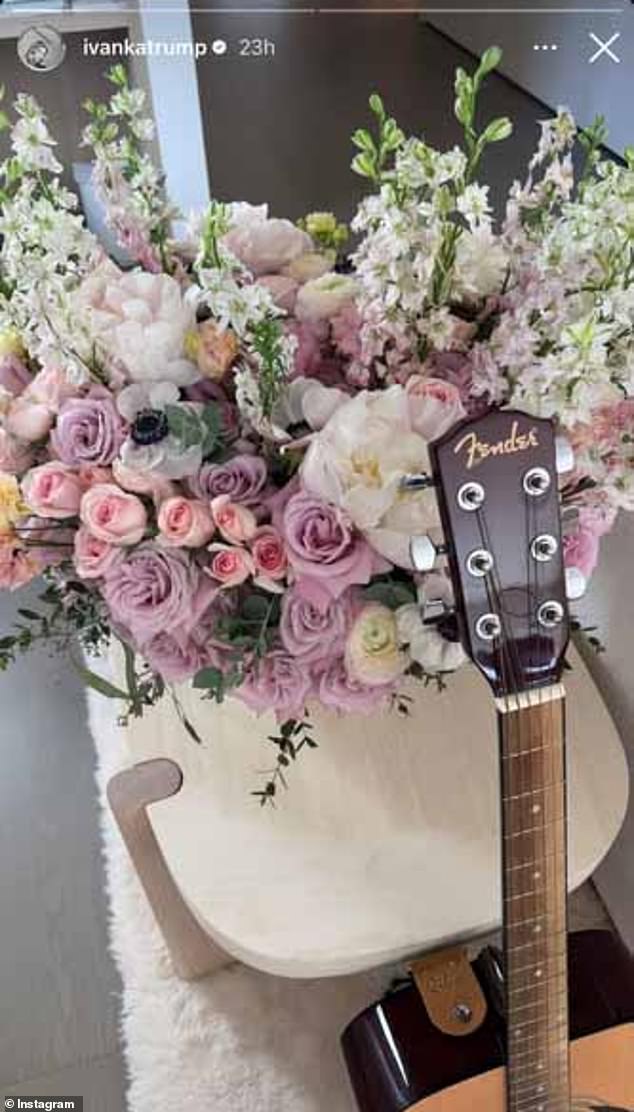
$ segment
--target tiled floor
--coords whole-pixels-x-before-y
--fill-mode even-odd
[[[117,1035],[118,977],[107,951],[107,913],[104,893],[93,769],[95,755],[88,731],[81,687],[67,661],[53,660],[40,652],[0,675],[0,1008],[0,1095],[83,1095],[85,1112],[124,1112],[124,1073]],[[2,593],[0,597],[0,635],[8,629],[19,601]],[[22,592],[19,605],[30,605]]]

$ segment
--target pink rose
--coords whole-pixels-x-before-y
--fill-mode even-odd
[[[33,455],[30,447],[14,438],[4,429],[0,427],[0,471],[11,474],[19,474],[27,470],[33,462]]]
[[[244,505],[232,502],[228,495],[220,495],[211,500],[210,506],[212,519],[215,525],[225,540],[232,544],[241,544],[253,538],[257,528],[257,521],[254,514]]]
[[[147,515],[145,507],[139,498],[122,490],[114,484],[97,484],[85,492],[81,501],[80,513],[81,521],[95,537],[115,545],[135,545],[142,539],[147,525]]]
[[[459,420],[464,417],[466,412],[462,403],[458,388],[451,383],[436,379],[413,375],[408,380],[406,386],[412,429],[429,441],[436,439],[449,429]]]
[[[78,529],[74,539],[74,563],[77,574],[80,578],[89,579],[99,578],[107,574],[122,557],[120,548],[94,536],[89,530],[83,526]]]
[[[158,515],[158,527],[166,544],[176,547],[196,548],[205,545],[211,538],[215,530],[215,525],[207,505],[203,501],[187,499],[181,496],[174,496],[162,502]]]
[[[351,677],[348,673],[343,659],[339,658],[327,664],[323,672],[318,666],[315,670],[316,674],[315,679],[320,702],[338,712],[348,714],[353,713],[368,716],[388,708],[390,698],[394,691],[394,686],[390,684],[369,686]]]
[[[236,546],[214,543],[208,546],[208,550],[212,557],[211,561],[204,570],[213,578],[217,580],[222,588],[228,588],[236,586],[244,582],[249,576],[254,574],[255,568],[254,562],[250,553],[244,549]]]
[[[260,579],[277,581],[285,577],[287,570],[287,560],[285,546],[282,538],[276,529],[271,526],[262,526],[257,531],[250,546],[255,566],[255,573]]]
[[[23,441],[30,443],[44,439],[48,435],[54,420],[54,414],[45,404],[34,401],[28,398],[25,394],[19,397],[11,404],[5,421],[8,431]]]
[[[62,463],[55,461],[51,461],[30,470],[22,480],[22,491],[27,504],[37,516],[59,519],[75,516],[79,510],[82,494],[81,482],[77,473]]]

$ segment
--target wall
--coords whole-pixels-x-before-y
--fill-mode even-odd
[[[70,167],[73,161],[88,161],[88,152],[79,145],[80,134],[88,119],[81,105],[87,97],[104,98],[109,96],[112,90],[104,75],[107,65],[83,54],[81,47],[84,32],[66,33],[67,56],[62,66],[51,73],[35,73],[26,68],[17,57],[15,39],[0,39],[0,73],[6,99],[9,103],[17,92],[29,93],[39,101],[48,115],[51,132],[58,141],[56,155],[66,169],[64,181],[69,188],[74,188]],[[8,152],[8,138],[6,134],[0,136],[0,161]],[[108,29],[108,39],[119,40],[126,36],[124,30]],[[94,32],[85,37],[103,37],[103,33]]]
[[[340,217],[350,218],[364,187],[349,169],[352,153],[350,136],[356,127],[369,124],[368,96],[375,89],[384,95],[388,106],[405,128],[425,135],[431,142],[449,146],[460,139],[460,128],[452,118],[454,68],[457,64],[470,65],[469,56],[412,16],[342,16],[313,19],[303,16],[241,16],[192,12],[194,35],[197,39],[225,38],[232,48],[224,57],[202,60],[197,67],[213,193],[223,199],[268,200],[276,214],[296,217],[311,209],[334,209]],[[513,177],[522,171],[537,139],[536,120],[544,115],[543,107],[499,77],[493,77],[482,99],[483,114],[511,113],[518,123],[514,138],[490,152],[485,165],[486,176],[495,183],[493,194],[499,202]],[[240,58],[234,49],[247,28],[249,36],[262,35],[276,42],[274,59]]]

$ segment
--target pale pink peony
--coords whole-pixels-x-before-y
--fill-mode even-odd
[[[255,566],[251,554],[243,548],[219,543],[213,543],[208,546],[208,551],[211,555],[211,560],[204,570],[212,579],[216,580],[220,587],[225,589],[237,586],[242,583],[250,576],[254,574]]]
[[[252,539],[255,535],[257,528],[257,521],[253,512],[243,505],[232,502],[228,495],[220,495],[211,500],[210,504],[211,516],[215,525],[225,540],[232,544],[242,544]]]
[[[194,308],[185,299],[177,280],[166,274],[152,274],[135,270],[123,274],[112,262],[104,261],[83,281],[76,295],[76,306],[79,314],[88,314],[100,346],[115,366],[124,367],[131,382],[172,382],[179,386],[189,385],[201,377],[198,369],[185,355],[186,336],[195,326]]]
[[[187,499],[181,496],[175,496],[162,501],[158,515],[158,526],[164,543],[176,547],[198,548],[208,543],[215,530],[215,525],[208,507],[203,501]]]
[[[293,278],[280,275],[263,275],[257,279],[257,284],[262,286],[268,290],[274,303],[278,308],[287,313],[292,313],[294,308],[298,289],[298,283]]]
[[[22,480],[22,491],[26,504],[39,517],[61,519],[76,516],[79,510],[83,489],[79,475],[69,467],[57,461],[51,461],[31,469]]]
[[[77,530],[74,540],[74,561],[75,569],[79,577],[85,579],[92,579],[101,578],[114,568],[116,562],[122,559],[122,551],[119,546],[113,545],[102,539],[95,537],[86,527],[82,526]]]
[[[312,248],[312,242],[309,236],[287,219],[269,218],[267,206],[253,206],[246,204],[234,206],[232,226],[223,241],[227,248],[256,276],[278,273],[291,262]]]
[[[449,382],[417,375],[413,375],[407,380],[406,387],[412,429],[429,441],[433,440],[441,436],[466,415],[458,388]]]
[[[80,515],[82,523],[91,531],[94,536],[111,544],[127,546],[137,544],[143,537],[147,524],[147,512],[141,500],[136,496],[122,490],[114,484],[97,484],[86,491],[81,500]]]

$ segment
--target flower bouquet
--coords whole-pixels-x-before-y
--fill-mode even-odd
[[[280,724],[277,767],[258,796],[272,801],[289,760],[313,741],[308,713],[315,702],[346,714],[407,707],[406,676],[429,684],[462,665],[465,655],[450,629],[423,621],[424,600],[451,594],[443,572],[416,573],[410,555],[411,536],[440,533],[434,490],[405,480],[426,470],[429,443],[466,415],[507,403],[556,420],[570,439],[576,461],[563,489],[566,563],[580,582],[589,578],[619,508],[634,509],[634,148],[619,161],[602,156],[603,122],[579,131],[567,110],[545,121],[525,181],[512,185],[503,223],[494,227],[487,187],[476,180],[483,151],[511,135],[512,123],[503,117],[478,126],[477,93],[501,56],[493,47],[473,74],[457,71],[455,113],[464,130],[464,146],[441,152],[402,132],[377,95],[369,100],[375,127],[355,132],[353,169],[369,186],[353,222],[355,249],[344,255],[348,231],[329,213],[312,213],[298,224],[269,216],[266,206],[213,202],[174,234],[175,213],[164,196],[162,178],[144,149],[152,134],[141,91],[130,88],[121,66],[109,72],[114,92],[108,103],[88,102],[84,142],[91,152],[96,189],[130,264],[115,266],[84,225],[74,196],[64,188],[45,118],[34,100],[21,94],[0,127],[9,130],[12,155],[0,168],[0,584],[13,590],[44,574],[40,608],[22,610],[16,628],[0,640],[0,668],[41,640],[94,653],[116,637],[125,647],[125,679],[115,684],[78,663],[86,681],[124,704],[126,718],[168,696],[180,707],[174,684],[189,679],[205,699],[239,698],[255,712],[274,711]],[[582,169],[573,170],[573,148],[581,149]]]

